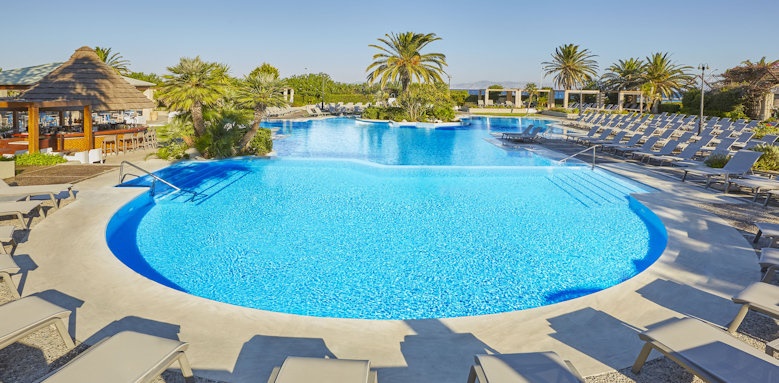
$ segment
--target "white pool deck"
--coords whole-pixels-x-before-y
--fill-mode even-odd
[[[744,237],[720,218],[695,207],[696,201],[733,201],[720,192],[714,192],[657,174],[630,163],[602,166],[659,189],[657,193],[636,196],[660,217],[669,232],[668,246],[659,260],[643,273],[615,287],[577,299],[545,307],[494,315],[436,320],[357,320],[308,317],[244,308],[192,296],[158,284],[131,271],[111,254],[105,239],[106,224],[118,209],[146,189],[137,188],[116,188],[118,170],[77,184],[78,200],[53,213],[32,228],[27,241],[20,244],[15,253],[18,258],[27,257],[33,264],[22,281],[23,295],[37,294],[74,311],[69,330],[77,339],[91,344],[117,331],[131,329],[190,342],[187,353],[197,376],[229,382],[265,382],[274,366],[280,365],[287,355],[371,360],[372,366],[379,371],[379,382],[465,382],[475,353],[509,353],[554,350],[574,364],[585,377],[630,366],[642,347],[636,332],[678,317],[693,316],[724,326],[735,316],[738,308],[729,298],[760,276],[755,253]],[[167,164],[158,160],[138,163],[152,171]]]

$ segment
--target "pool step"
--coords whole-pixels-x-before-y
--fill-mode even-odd
[[[637,187],[634,187],[606,175],[596,172],[585,170],[551,175],[547,177],[550,182],[565,192],[578,202],[587,207],[596,207],[626,203],[626,195],[633,193],[643,191]]]
[[[181,189],[193,191],[199,193],[196,199],[201,199],[218,192],[247,174],[247,170],[245,166],[229,166],[215,167],[205,163],[188,163],[165,169],[165,174],[160,176],[164,178]],[[164,185],[158,187],[155,198],[158,202],[162,201],[181,202],[188,201],[192,199],[191,193],[180,193],[171,188]]]

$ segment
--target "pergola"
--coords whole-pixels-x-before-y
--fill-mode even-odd
[[[54,111],[77,110],[83,112],[83,129],[88,148],[94,148],[94,135],[92,127],[92,112],[103,111],[135,110],[155,107],[154,103],[135,87],[125,80],[112,68],[99,59],[94,50],[85,46],[76,50],[69,60],[45,76],[36,84],[22,94],[18,99],[0,100],[0,110],[14,111],[14,125],[18,124],[18,113],[26,112],[28,116],[28,152],[34,153],[39,151],[39,116],[41,111]]]
[[[640,104],[640,109],[643,113],[644,99],[644,95],[642,91],[638,90],[623,90],[618,92],[618,110],[623,111],[624,95],[631,95],[638,96]]]
[[[492,92],[507,92],[507,100],[511,100],[515,106],[520,106],[522,102],[522,93],[526,89],[513,88],[493,89],[487,88],[489,89],[479,90],[477,98],[481,99],[483,94],[484,105],[488,105],[489,95]],[[554,102],[554,98],[552,97],[554,90],[548,89],[536,89],[536,93],[548,93],[547,102],[547,107],[552,107]]]
[[[572,94],[578,94],[581,100],[584,94],[593,94],[598,95],[602,92],[599,90],[565,90],[564,93],[563,104],[563,108],[568,108],[568,103],[569,95]]]

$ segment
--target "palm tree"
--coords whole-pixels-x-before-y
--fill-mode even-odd
[[[400,81],[403,93],[407,90],[410,83],[415,79],[421,82],[443,82],[442,77],[445,73],[443,67],[447,66],[444,53],[430,53],[422,54],[421,52],[428,44],[441,39],[433,33],[425,34],[407,32],[398,34],[385,34],[386,38],[377,39],[385,46],[372,44],[368,46],[377,48],[380,52],[373,55],[374,62],[366,68],[366,72],[370,72],[367,77],[369,84],[379,80],[382,87],[389,81]]]
[[[159,90],[159,99],[167,104],[170,108],[180,110],[187,110],[191,112],[195,134],[198,138],[205,133],[205,124],[203,116],[203,107],[215,104],[226,92],[229,86],[228,68],[225,64],[206,62],[202,61],[199,57],[193,58],[181,58],[178,65],[166,68],[171,73],[163,76],[165,80]]]
[[[530,82],[532,83],[527,83],[524,90],[528,92],[528,106],[526,109],[526,114],[529,113],[529,109],[532,103],[533,97],[538,93],[538,89],[536,85],[537,84]]]
[[[236,100],[239,105],[253,109],[253,121],[251,127],[241,139],[239,146],[243,151],[248,151],[251,142],[259,129],[260,123],[265,114],[267,107],[277,107],[286,106],[287,103],[283,95],[284,82],[278,79],[278,75],[267,71],[253,71],[250,75],[246,76],[239,84],[235,94]]]
[[[582,86],[592,80],[596,75],[598,64],[593,58],[597,56],[591,54],[588,49],[584,49],[580,50],[579,46],[574,44],[567,44],[556,48],[555,54],[552,54],[552,61],[542,63],[546,76],[554,74],[553,80],[556,86],[566,90],[573,89],[578,86]]]
[[[635,90],[639,88],[644,81],[643,77],[646,65],[640,58],[630,58],[626,60],[620,60],[607,68],[607,73],[603,75],[601,79],[605,89],[617,91],[624,90]]]
[[[693,85],[694,77],[686,72],[692,68],[689,66],[679,66],[671,61],[668,53],[661,53],[657,52],[646,58],[646,67],[644,75],[644,89],[646,89],[649,97],[649,101],[652,106],[652,112],[656,113],[659,107],[659,103],[662,98],[669,98],[681,93],[685,89]]]
[[[121,75],[125,75],[129,73],[128,67],[130,62],[122,57],[118,52],[114,53],[111,52],[111,48],[106,48],[96,46],[95,51],[101,61],[102,61],[111,67],[115,70]]]

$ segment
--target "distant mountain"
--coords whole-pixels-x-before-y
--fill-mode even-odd
[[[453,89],[485,89],[492,85],[498,84],[503,86],[505,88],[521,88],[527,83],[522,83],[515,81],[496,81],[483,80],[475,82],[467,83],[462,83],[452,84],[451,87]]]

